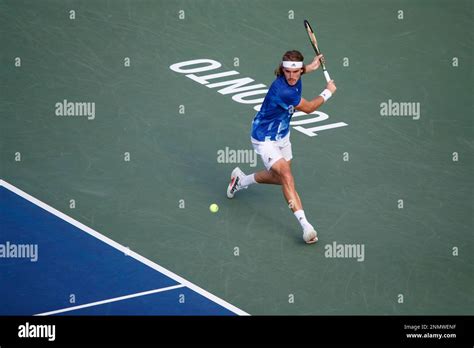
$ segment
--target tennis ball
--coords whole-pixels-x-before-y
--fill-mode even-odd
[[[209,208],[212,213],[216,213],[219,209],[218,205],[214,203],[215,204],[211,204]]]

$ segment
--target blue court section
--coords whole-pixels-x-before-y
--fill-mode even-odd
[[[156,315],[156,308],[160,308],[160,315],[210,315],[224,315],[229,314],[228,310],[209,300],[188,288],[179,288],[176,289],[149,295],[104,304],[97,306],[88,307],[73,311],[61,313],[64,315],[126,315],[136,312],[137,308],[140,309],[140,315]]]
[[[38,251],[36,262],[26,257],[20,258],[5,254],[0,259],[0,315],[32,315],[152,290],[180,284],[172,279],[116,249],[5,188],[0,185],[0,245],[37,245]],[[63,313],[68,315],[233,315],[234,313],[190,289],[184,287],[158,293]],[[73,304],[70,299],[76,299]]]

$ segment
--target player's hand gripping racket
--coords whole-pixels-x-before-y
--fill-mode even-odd
[[[307,20],[304,20],[304,24],[312,46],[317,56],[321,54],[319,50],[316,38],[313,30],[311,26]],[[328,83],[331,79],[326,69],[324,59],[320,59],[323,72]]]

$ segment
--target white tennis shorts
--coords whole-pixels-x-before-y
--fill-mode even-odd
[[[286,161],[290,161],[292,158],[292,149],[290,139],[290,132],[285,137],[279,140],[273,141],[268,140],[266,141],[259,141],[251,137],[251,141],[255,152],[261,156],[263,162],[266,169],[270,170],[271,168],[279,159],[284,158]]]

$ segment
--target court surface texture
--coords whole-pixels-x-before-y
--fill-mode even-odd
[[[462,315],[474,312],[473,181],[472,1],[268,1],[5,1],[0,1],[1,58],[0,277],[0,315],[114,315]],[[318,232],[319,242],[310,246],[304,243],[300,226],[284,200],[279,185],[253,185],[227,200],[226,191],[232,169],[238,165],[247,175],[265,168],[253,151],[250,140],[251,123],[285,50],[300,49],[308,64],[314,56],[302,20],[312,23],[329,72],[339,88],[333,97],[314,114],[294,114],[291,124],[292,169],[306,215]],[[321,70],[303,76],[303,98],[314,99],[326,86]],[[215,214],[208,209],[214,202],[220,207]],[[241,86],[228,81],[245,79]]]

